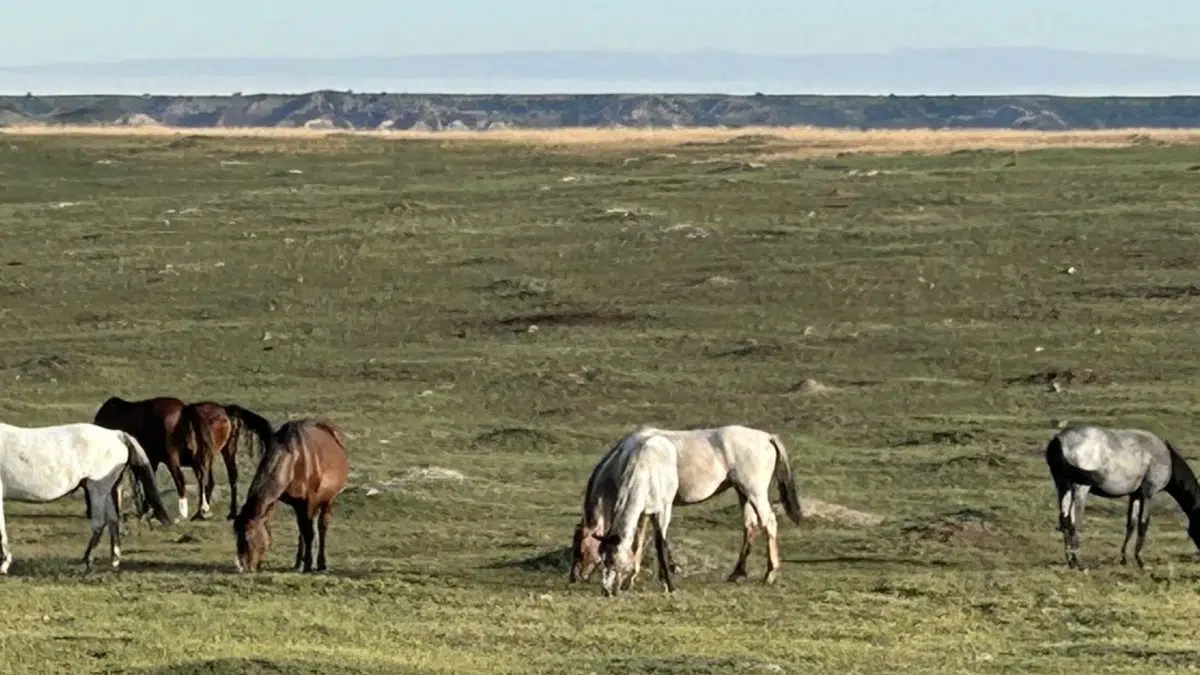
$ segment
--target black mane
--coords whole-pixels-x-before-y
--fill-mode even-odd
[[[1177,502],[1186,514],[1190,517],[1200,509],[1200,485],[1194,472],[1174,446],[1166,442],[1171,459],[1171,475],[1165,489]]]

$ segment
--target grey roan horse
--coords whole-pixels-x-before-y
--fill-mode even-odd
[[[1094,426],[1078,426],[1065,429],[1052,438],[1045,451],[1045,458],[1056,486],[1059,503],[1059,528],[1063,533],[1067,563],[1071,568],[1085,569],[1080,559],[1084,504],[1089,493],[1108,498],[1129,497],[1125,537],[1121,548],[1121,565],[1127,564],[1126,549],[1135,529],[1138,535],[1133,555],[1140,569],[1144,567],[1142,553],[1150,518],[1150,503],[1155,494],[1163,490],[1172,496],[1189,518],[1188,534],[1200,548],[1200,485],[1190,467],[1174,447],[1148,431],[1133,429],[1111,429]]]

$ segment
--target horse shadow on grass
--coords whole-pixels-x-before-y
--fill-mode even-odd
[[[216,563],[201,563],[182,560],[123,559],[120,568],[122,572],[137,573],[201,574],[214,573],[236,574],[236,570],[232,561],[226,564]]]
[[[550,551],[546,551],[521,559],[497,561],[483,565],[483,569],[499,570],[504,569],[515,569],[535,573],[543,573],[568,574],[572,565],[572,552],[570,547],[562,547]]]
[[[427,672],[415,668],[393,665],[371,668],[349,666],[343,663],[288,660],[273,660],[262,658],[226,658],[202,661],[195,661],[165,666],[109,671],[129,675],[208,675],[221,673],[311,675],[379,675],[394,673],[405,674]]]

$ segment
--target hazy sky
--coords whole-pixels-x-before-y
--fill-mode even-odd
[[[1193,0],[735,0],[459,0],[447,2],[392,0],[213,0],[0,0],[0,66],[154,58],[219,57],[339,57],[561,49],[596,49],[638,51],[683,51],[713,48],[760,54],[877,52],[914,47],[1031,46],[1200,57],[1200,2]]]

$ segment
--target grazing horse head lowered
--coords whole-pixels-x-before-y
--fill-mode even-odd
[[[288,421],[274,432],[262,456],[244,503],[233,524],[237,554],[235,562],[238,571],[260,571],[272,541],[269,523],[277,504],[281,502],[293,508],[296,514],[299,536],[295,569],[307,572],[313,571],[314,519],[319,540],[315,571],[326,570],[326,536],[336,498],[347,485],[349,473],[344,434],[338,426],[322,420]]]
[[[1125,535],[1121,549],[1121,564],[1127,564],[1126,549],[1135,532],[1138,536],[1133,555],[1139,568],[1145,567],[1142,555],[1150,520],[1150,502],[1158,492],[1165,491],[1176,501],[1189,519],[1188,533],[1196,546],[1200,549],[1200,484],[1191,468],[1174,446],[1148,431],[1133,429],[1113,429],[1095,426],[1075,426],[1061,431],[1050,440],[1045,451],[1045,458],[1056,487],[1059,505],[1059,529],[1063,534],[1067,565],[1072,568],[1085,569],[1080,556],[1085,502],[1089,494],[1110,498],[1129,496]]]
[[[776,519],[768,498],[769,487],[774,482],[787,515],[794,522],[800,522],[803,514],[787,451],[779,437],[768,432],[738,425],[713,428],[682,430],[667,430],[645,427],[622,438],[601,457],[589,477],[584,496],[582,517],[574,529],[570,582],[587,580],[602,563],[601,545],[606,532],[611,532],[621,468],[620,457],[645,434],[655,434],[668,439],[676,446],[679,488],[673,504],[680,506],[703,502],[733,487],[743,513],[743,543],[729,581],[737,581],[747,575],[746,564],[753,543],[761,530],[767,534],[767,571],[763,579],[767,583],[774,582],[780,565]],[[646,527],[639,527],[633,543],[635,569],[630,584],[640,568],[640,552],[647,533]],[[672,562],[670,568],[677,571],[679,567]]]

